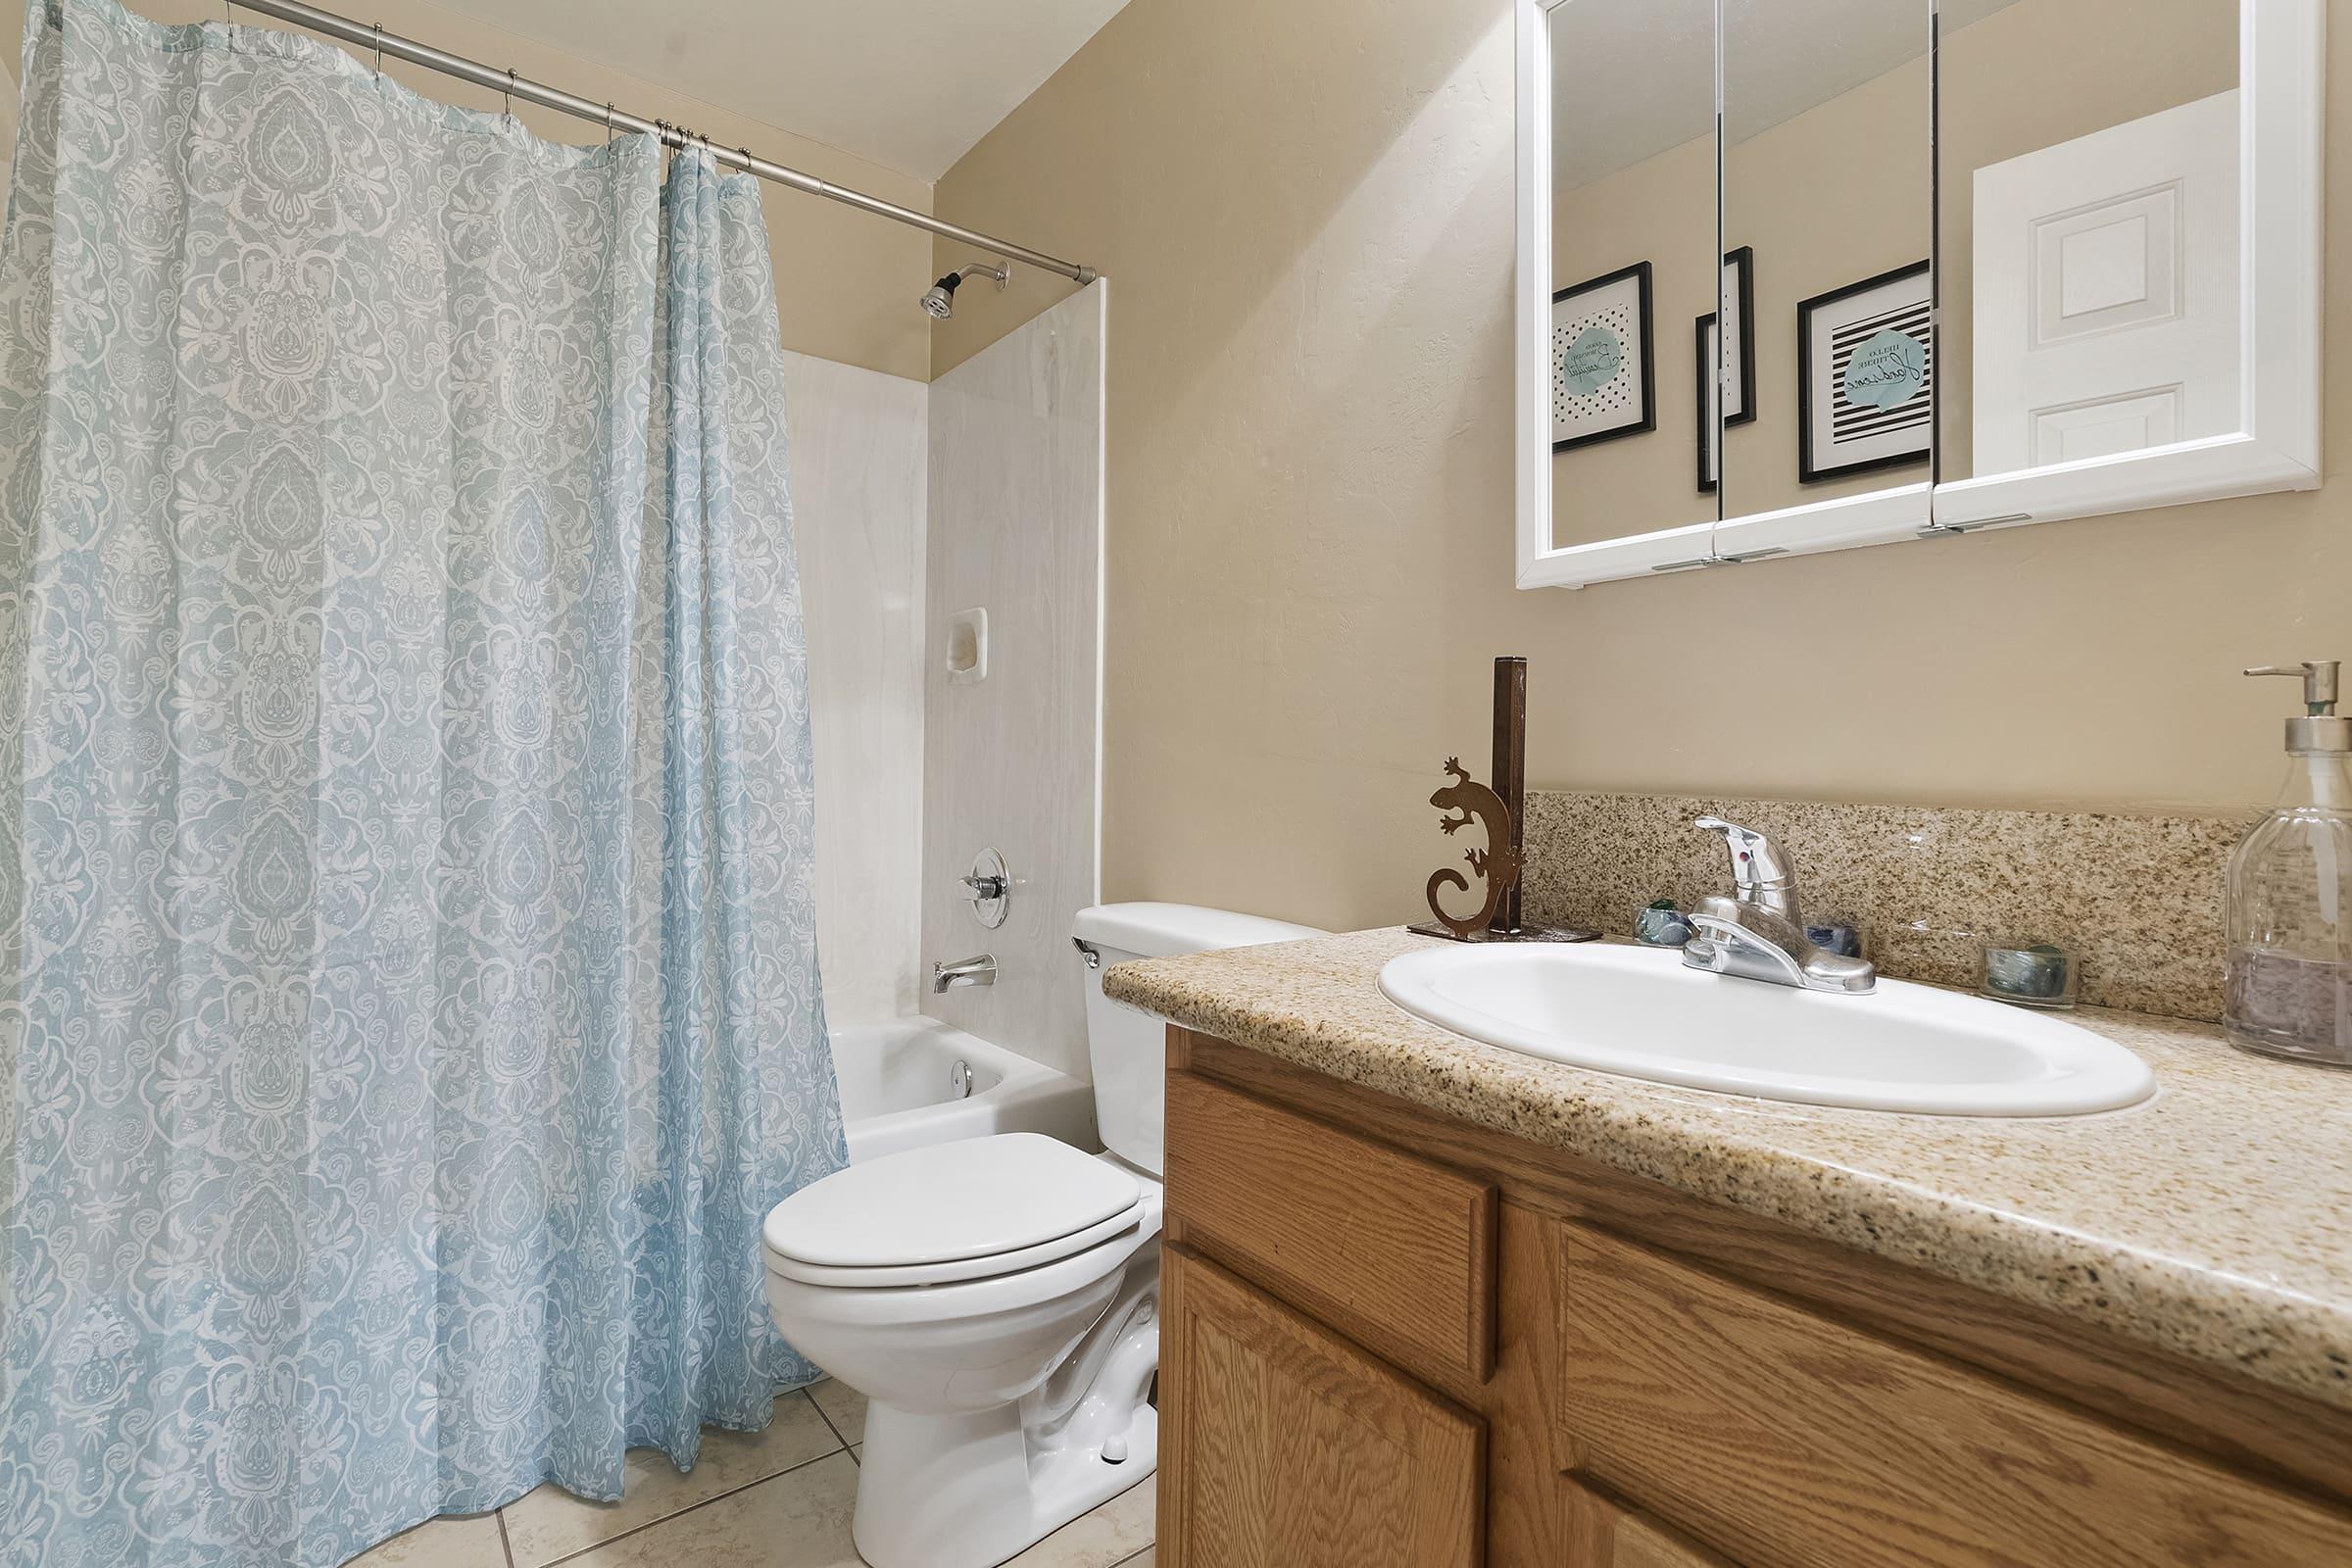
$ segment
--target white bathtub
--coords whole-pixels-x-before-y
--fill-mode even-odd
[[[1091,1085],[936,1020],[905,1017],[887,1022],[835,1027],[831,1034],[851,1161],[858,1162],[918,1146],[1014,1131],[1037,1131],[1091,1152],[1100,1149]],[[969,1070],[969,1094],[958,1099],[955,1086],[957,1063]]]

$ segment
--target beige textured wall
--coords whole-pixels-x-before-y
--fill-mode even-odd
[[[1957,804],[2249,807],[2275,790],[2285,692],[2238,678],[2242,663],[2352,653],[2352,522],[2335,488],[1562,591],[1519,592],[1511,586],[1510,365],[1512,37],[1506,1],[1137,0],[940,182],[937,210],[1101,265],[1118,285],[1110,318],[1106,895],[1204,901],[1340,926],[1408,916],[1442,849],[1426,800],[1447,752],[1484,758],[1490,656],[1532,656],[1532,779],[1541,784]],[[948,366],[1064,291],[1032,275],[1004,298],[975,290],[934,347]],[[2352,453],[2352,257],[2330,246],[2330,452]],[[2352,214],[2352,26],[2332,39],[2330,203]]]
[[[816,198],[771,186],[764,192],[785,348],[917,380],[930,374],[928,322],[915,303],[930,277],[931,240],[924,232]],[[930,211],[931,190],[923,182],[836,149],[604,68],[424,0],[372,0],[367,8],[340,8],[397,33],[559,85],[583,97],[689,126],[711,137],[918,210]],[[440,101],[496,111],[500,95],[395,61],[385,71],[405,85]],[[518,105],[517,115],[533,131],[555,139],[585,143],[602,137],[601,128],[554,112]],[[165,23],[220,21],[221,0],[128,0],[133,11]],[[282,27],[252,13],[237,13],[239,23]],[[16,70],[16,52],[8,48],[9,71]]]

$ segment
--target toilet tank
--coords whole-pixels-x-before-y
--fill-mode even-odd
[[[1101,1135],[1107,1150],[1155,1177],[1163,1173],[1165,1019],[1104,996],[1102,983],[1103,970],[1124,961],[1291,941],[1329,934],[1312,927],[1195,906],[1144,902],[1097,906],[1081,910],[1074,919],[1073,938],[1094,959],[1084,971],[1090,1059]]]

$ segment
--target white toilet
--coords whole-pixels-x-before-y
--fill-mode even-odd
[[[1158,1362],[1157,1298],[1163,1134],[1164,1021],[1102,997],[1100,968],[1129,959],[1287,941],[1323,934],[1311,928],[1190,906],[1141,903],[1095,906],[1077,914],[1073,933],[1084,966],[1091,1065],[1104,1154],[1091,1155],[1039,1134],[1013,1133],[913,1149],[833,1174],[777,1204],[763,1226],[769,1301],[783,1334],[800,1351],[869,1400],[854,1531],[859,1553],[875,1568],[991,1568],[1153,1472],[1156,1456],[1155,1413],[1146,1399]]]

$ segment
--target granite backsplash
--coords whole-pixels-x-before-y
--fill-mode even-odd
[[[1871,958],[1889,976],[1973,987],[1981,941],[2059,944],[2078,955],[2082,1003],[2211,1022],[2221,1015],[2224,962],[2223,895],[2226,859],[2251,819],[2181,815],[1972,809],[1531,790],[1525,828],[1525,913],[1529,919],[1630,935],[1635,909],[1664,896],[1686,908],[1704,893],[1731,891],[1722,839],[1690,826],[1694,817],[1711,813],[1759,829],[1784,845],[1793,858],[1804,918],[1855,926]]]

